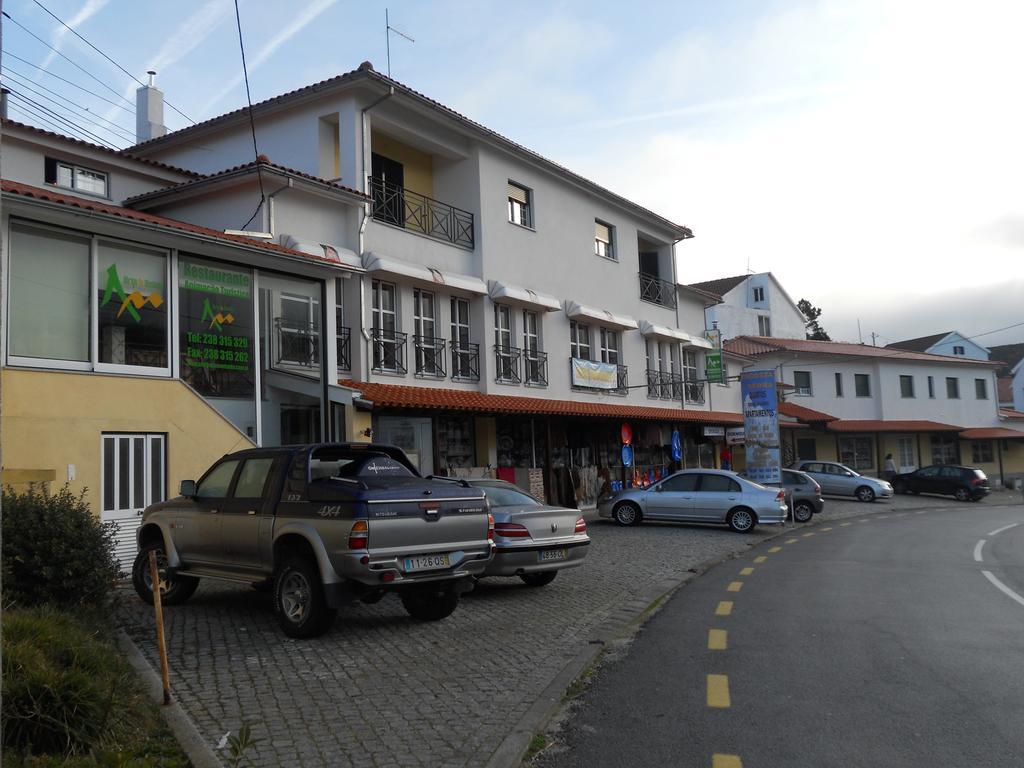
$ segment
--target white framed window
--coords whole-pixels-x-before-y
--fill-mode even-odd
[[[873,449],[874,441],[869,437],[841,437],[839,441],[839,458],[841,463],[855,470],[868,470],[874,467]]]
[[[763,303],[765,299],[765,291],[764,287],[753,287],[753,301],[756,303]]]
[[[960,399],[959,383],[959,379],[956,377],[946,377],[947,399]]]
[[[601,362],[614,364],[618,365],[620,352],[619,347],[619,335],[618,331],[602,327],[600,330],[600,350]]]
[[[972,463],[991,463],[993,459],[992,441],[974,441],[971,443]]]
[[[760,336],[769,337],[771,336],[771,328],[770,317],[765,315],[758,315],[758,327]]]
[[[511,309],[508,305],[494,304],[494,331],[496,364],[497,362],[496,377],[498,381],[518,381],[516,354],[513,350],[512,342],[513,338],[512,317]]]
[[[617,260],[617,256],[614,245],[614,226],[595,219],[595,255],[613,260]]]
[[[523,349],[528,352],[534,353],[540,351],[539,320],[538,313],[534,311],[524,309],[522,314],[523,326]]]
[[[590,331],[589,326],[574,321],[570,321],[570,353],[572,358],[587,360],[591,360]]]
[[[452,376],[455,380],[476,378],[478,374],[478,355],[473,352],[470,345],[470,303],[468,299],[456,297],[452,297],[450,303],[452,366]]]
[[[533,227],[532,203],[533,191],[510,180],[507,183],[508,217],[509,222],[529,228]]]
[[[794,371],[794,380],[795,394],[798,395],[808,396],[812,395],[812,380],[810,371]]]
[[[397,288],[395,284],[374,279],[371,285],[372,296],[371,319],[375,339],[373,344],[372,365],[374,369],[391,372],[404,372],[404,361],[399,353],[397,311],[396,299],[397,295]]]
[[[901,398],[914,398],[915,396],[913,375],[900,375],[899,379],[900,389]]]
[[[965,356],[965,350],[964,346],[956,345],[953,348],[953,356]]]
[[[44,165],[44,174],[46,183],[100,197],[109,198],[109,177],[107,173],[82,167],[68,162],[50,158],[45,158]]]
[[[415,371],[419,374],[434,376],[443,373],[440,363],[439,356],[440,351],[436,339],[435,294],[415,287],[413,295]]]

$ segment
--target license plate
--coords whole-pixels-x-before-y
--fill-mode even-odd
[[[449,554],[430,554],[405,558],[404,562],[405,572],[432,570],[449,567]]]
[[[542,550],[539,554],[539,560],[542,562],[564,560],[567,558],[567,549],[563,548],[558,549]]]

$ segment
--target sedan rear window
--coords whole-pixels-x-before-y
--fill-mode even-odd
[[[540,506],[541,502],[524,492],[516,488],[503,486],[499,486],[481,485],[479,486],[493,507],[514,506]]]

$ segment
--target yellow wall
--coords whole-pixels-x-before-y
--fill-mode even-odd
[[[351,405],[347,405],[345,423],[346,431],[345,440],[349,442],[360,442],[367,443],[372,442],[373,438],[365,434],[365,430],[371,430],[372,435],[372,414],[367,411],[360,411]]]
[[[976,441],[978,442],[990,442],[992,446],[992,462],[973,462],[971,443],[975,441],[961,440],[960,444],[962,464],[980,469],[990,478],[990,483],[994,488],[1000,476],[999,449],[999,443],[1003,443],[1002,456],[1002,474],[1004,478],[1019,478],[1024,477],[1024,441],[1019,440],[997,441]]]
[[[100,512],[101,456],[101,436],[103,432],[134,432],[165,433],[167,437],[168,494],[175,496],[181,479],[196,479],[217,459],[229,452],[253,447],[253,443],[181,381],[45,371],[7,370],[2,371],[3,403],[0,425],[4,483],[23,486],[40,472],[50,475],[58,486],[66,482],[69,464],[75,465],[76,479],[69,484],[75,494],[87,487],[87,500],[96,514]]]
[[[794,454],[797,443],[797,440],[810,439],[814,439],[816,444],[816,459],[823,461],[837,461],[836,442],[835,435],[814,430],[795,430],[791,437],[787,434],[790,430],[786,430],[783,434],[783,439],[787,440],[791,440],[794,447]]]
[[[404,188],[429,197],[433,197],[433,160],[430,154],[413,148],[374,130],[371,134],[372,151],[402,164],[404,168]]]

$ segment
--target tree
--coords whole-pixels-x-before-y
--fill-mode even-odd
[[[807,299],[800,299],[797,305],[799,309],[807,319],[805,323],[806,333],[807,339],[814,340],[831,341],[830,337],[825,329],[819,324],[818,319],[822,313],[821,309],[812,305]]]

